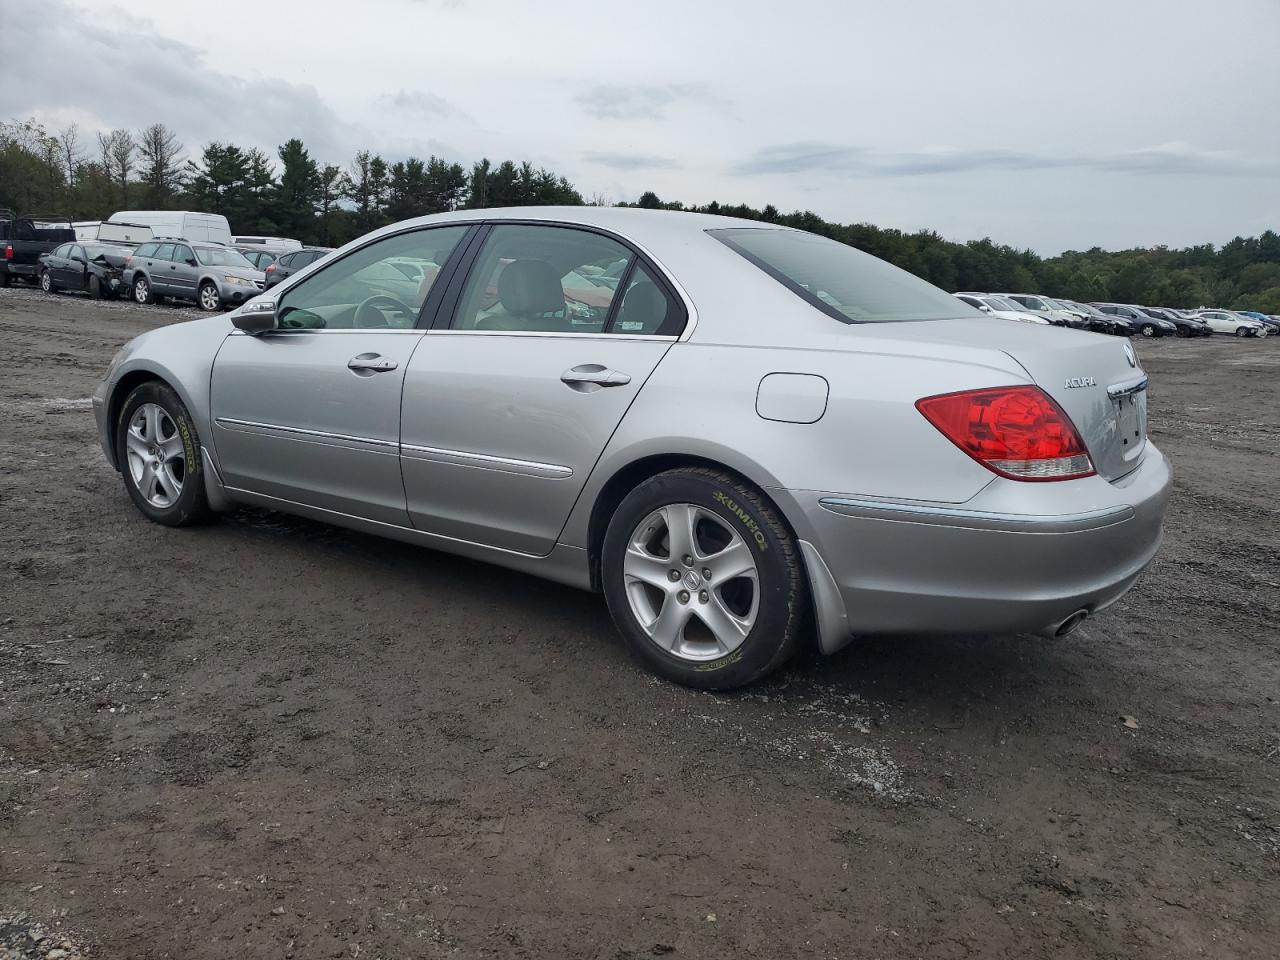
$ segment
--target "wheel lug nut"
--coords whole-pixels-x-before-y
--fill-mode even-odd
[[[669,571],[669,577],[670,581],[674,582],[678,582],[681,578],[681,573],[677,569],[673,569]]]
[[[709,581],[712,577],[712,571],[708,568],[702,568],[702,575],[704,579]]]
[[[699,594],[699,598],[700,602],[706,604],[709,600],[709,595],[708,591],[702,590]]]
[[[693,566],[693,558],[686,554],[683,558],[683,562],[686,567],[689,567]]]
[[[678,601],[682,604],[688,603],[690,599],[690,595],[688,591],[683,590],[678,593],[677,597]]]

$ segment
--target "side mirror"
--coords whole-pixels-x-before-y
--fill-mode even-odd
[[[188,257],[190,258],[185,258],[185,263],[190,266],[198,266],[196,259],[192,257]]]
[[[238,329],[252,335],[258,335],[276,329],[277,325],[277,305],[275,301],[270,299],[260,300],[256,299],[248,302],[232,318],[233,325]]]
[[[84,257],[76,256],[72,258],[73,261],[82,265],[87,265],[87,262]]]
[[[981,304],[978,308],[981,312],[989,314],[994,313],[991,307],[985,304]]]

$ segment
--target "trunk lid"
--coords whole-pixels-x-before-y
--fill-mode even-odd
[[[1147,440],[1146,377],[1138,364],[1132,347],[1125,339],[1064,328],[1018,323],[989,316],[951,320],[895,324],[895,337],[999,349],[1023,367],[1033,381],[1063,408],[1080,434],[1100,477],[1116,480],[1137,468]]]

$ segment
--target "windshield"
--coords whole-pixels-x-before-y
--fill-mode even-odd
[[[967,310],[955,297],[903,270],[845,244],[800,231],[760,228],[730,228],[706,231],[823,312],[844,323],[935,320],[966,316]]]
[[[246,268],[252,270],[256,268],[241,254],[234,250],[226,248],[204,247],[194,247],[196,254],[201,263],[206,265],[227,266]]]

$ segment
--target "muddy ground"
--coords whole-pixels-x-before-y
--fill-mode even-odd
[[[736,695],[697,694],[653,679],[630,660],[599,598],[487,566],[279,515],[243,511],[202,529],[168,530],[140,516],[97,446],[88,399],[116,346],[150,327],[195,316],[194,312],[0,290],[0,917],[23,914],[109,958],[526,957],[1277,957],[1280,943],[1280,339],[1139,342],[1151,378],[1151,434],[1175,463],[1177,482],[1162,555],[1129,597],[1060,643],[1027,638],[863,640],[829,660],[806,659],[775,680]]]

